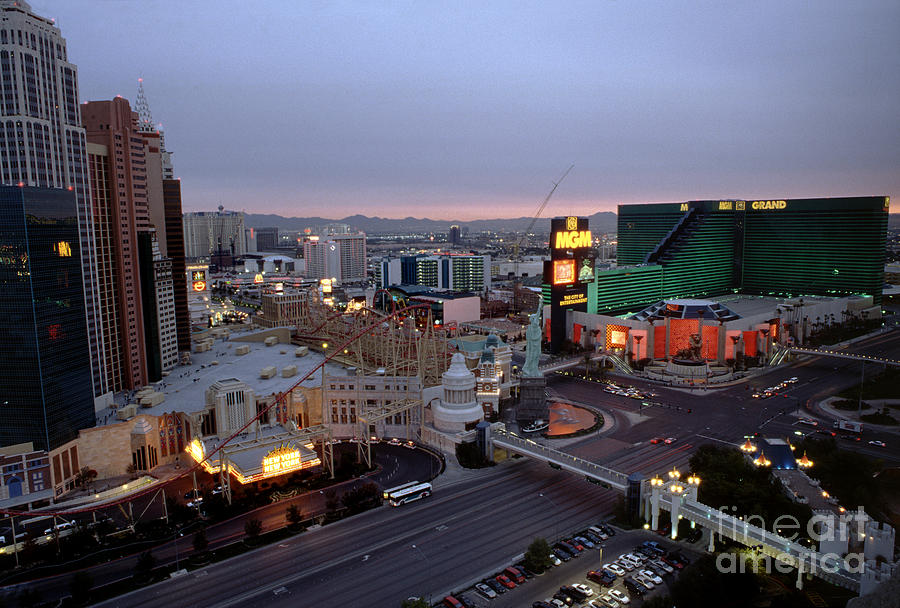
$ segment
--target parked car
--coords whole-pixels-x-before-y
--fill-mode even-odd
[[[77,522],[73,521],[64,521],[54,525],[54,526],[45,530],[44,533],[46,535],[53,534],[55,530],[60,532],[74,528]]]
[[[644,586],[649,590],[652,590],[656,585],[652,580],[637,573],[633,574],[633,579]]]
[[[520,564],[514,564],[514,568],[524,575],[525,578],[528,579],[534,578],[537,573],[533,572],[525,567],[524,564],[518,563]]]
[[[525,578],[524,574],[514,567],[508,567],[504,569],[502,574],[504,575],[517,584],[522,584],[525,582]]]
[[[559,601],[566,606],[571,606],[575,603],[575,599],[567,594],[561,591],[554,594],[553,598]]]
[[[626,570],[618,564],[614,562],[609,564],[604,565],[602,568],[613,573],[617,576],[626,576]]]
[[[496,580],[493,578],[489,578],[483,582],[487,585],[498,595],[506,592],[508,590]]]
[[[447,608],[464,608],[463,604],[459,600],[452,596],[446,596],[443,600],[442,605]]]
[[[621,604],[608,594],[607,594],[589,602],[589,606],[592,608],[620,608]]]
[[[586,578],[591,581],[607,587],[611,586],[616,579],[615,574],[602,569],[600,570],[596,570],[588,571]]]
[[[551,550],[551,552],[548,556],[548,557],[551,562],[553,566],[558,566],[562,564],[562,562]]]
[[[507,589],[512,589],[516,587],[516,583],[514,582],[508,577],[505,575],[501,574],[495,577],[498,583],[499,583]]]
[[[532,608],[553,608],[553,605],[545,601],[537,601],[532,603]]]
[[[594,593],[593,589],[587,585],[580,583],[573,583],[569,586],[573,589],[581,593],[585,597],[581,600],[583,601],[584,598],[591,597]]]
[[[658,568],[662,570],[667,574],[671,574],[675,571],[672,566],[659,559],[652,561],[651,563]]]
[[[631,577],[627,577],[629,578],[624,579],[623,583],[626,589],[631,593],[638,596],[642,596],[649,592],[649,589],[642,584],[638,581]]]
[[[638,574],[651,581],[656,585],[660,585],[664,582],[661,577],[651,570],[647,569],[643,569],[638,572]]]
[[[584,547],[589,549],[594,547],[594,543],[589,540],[583,536],[577,536],[573,539],[579,543]]]
[[[621,591],[616,589],[611,589],[608,594],[618,602],[622,604],[630,604],[630,599],[628,595]]]
[[[496,598],[498,594],[485,583],[481,582],[474,585],[476,591],[486,599],[490,600]]]

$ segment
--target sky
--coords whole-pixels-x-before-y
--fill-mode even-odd
[[[768,199],[858,195],[900,195],[900,3],[895,0],[717,1],[630,0],[481,2],[383,1],[29,0],[35,13],[55,19],[67,41],[69,60],[77,65],[82,101],[126,97],[134,103],[140,76],[155,120],[162,125],[181,181],[185,211],[212,210],[219,205],[252,213],[339,218],[358,213],[371,216],[470,220],[533,215],[567,166],[575,164],[541,215],[593,214],[625,203],[727,198]]]

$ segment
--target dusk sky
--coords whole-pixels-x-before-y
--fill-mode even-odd
[[[185,211],[211,210],[218,206],[258,213],[339,218],[352,214],[461,220],[532,215],[561,173],[574,164],[543,216],[615,210],[616,203],[725,198],[774,198],[900,194],[900,2],[889,0],[699,2],[620,0],[577,2],[373,2],[295,1],[29,0],[35,13],[56,19],[78,68],[82,101],[124,96],[135,103],[138,77],[142,77],[155,122],[161,122],[182,184]]]

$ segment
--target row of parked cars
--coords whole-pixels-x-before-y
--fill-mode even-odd
[[[549,556],[552,566],[559,566],[564,561],[568,561],[588,548],[592,548],[615,534],[614,530],[605,524],[597,524],[568,539],[559,541],[553,545]],[[494,599],[500,595],[523,584],[528,580],[542,573],[535,573],[526,568],[524,564],[518,563],[506,568],[501,572],[474,585],[475,593],[488,600]],[[570,589],[571,594],[561,589],[553,598],[546,600],[545,604],[554,608],[572,605],[572,598],[579,594],[577,583],[574,592]],[[445,608],[472,608],[475,604],[467,594],[463,593],[458,595],[445,597],[442,603]],[[591,593],[594,592],[586,585],[579,585]]]

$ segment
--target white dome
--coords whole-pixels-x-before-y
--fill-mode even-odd
[[[450,366],[442,377],[443,397],[440,404],[434,406],[434,425],[438,430],[446,432],[456,432],[463,431],[468,423],[478,422],[483,419],[483,408],[476,402],[475,387],[475,376],[466,366],[464,356],[458,352],[453,355]]]

